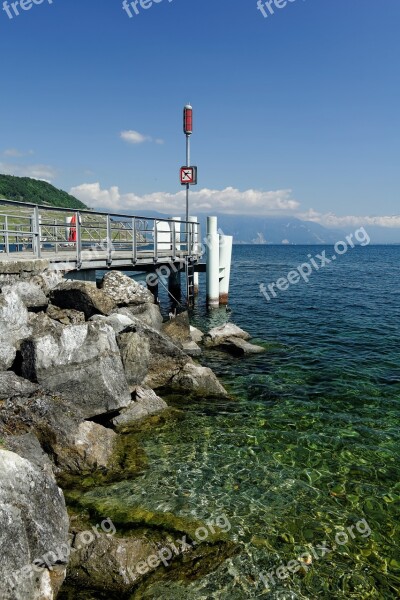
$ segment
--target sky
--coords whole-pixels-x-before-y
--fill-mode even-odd
[[[121,0],[35,0],[21,0],[13,6],[0,0],[0,46],[2,85],[0,100],[0,172],[48,180],[94,207],[112,211],[148,209],[180,215],[184,210],[184,192],[179,182],[179,167],[185,164],[185,140],[182,128],[182,108],[189,101],[193,107],[192,164],[197,165],[199,182],[191,195],[191,212],[295,216],[333,227],[368,224],[400,229],[399,182],[400,108],[400,0],[299,0],[270,0],[269,8],[259,0],[240,0],[141,0],[123,5]]]

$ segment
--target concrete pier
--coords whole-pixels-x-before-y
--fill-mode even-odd
[[[207,217],[207,263],[206,286],[207,305],[210,307],[219,307],[219,235],[217,229],[217,217]]]

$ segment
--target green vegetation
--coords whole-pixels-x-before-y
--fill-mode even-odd
[[[45,205],[63,208],[86,209],[87,207],[76,198],[44,181],[41,181],[25,177],[19,177],[8,175],[0,175],[0,197],[9,200]]]

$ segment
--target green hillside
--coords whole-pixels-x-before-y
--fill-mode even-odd
[[[26,177],[19,177],[0,174],[0,197],[9,200],[32,203],[64,208],[86,209],[87,207],[76,198],[46,182],[33,179]]]

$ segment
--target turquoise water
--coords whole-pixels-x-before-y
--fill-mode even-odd
[[[224,514],[231,524],[230,537],[241,545],[241,552],[209,575],[189,584],[177,581],[153,583],[139,593],[142,599],[243,599],[247,598],[296,599],[400,598],[400,462],[400,355],[399,332],[400,308],[400,247],[357,247],[311,277],[310,282],[294,285],[268,303],[259,292],[259,283],[269,284],[320,251],[322,247],[235,246],[231,293],[231,314],[221,308],[209,314],[200,304],[195,311],[194,322],[204,330],[229,319],[250,332],[267,349],[264,354],[245,359],[234,359],[213,351],[204,355],[203,362],[215,370],[235,397],[228,401],[203,400],[195,403],[181,398],[177,406],[184,409],[184,418],[166,423],[141,438],[151,467],[136,480],[116,484],[95,494],[117,495],[125,503],[207,520]],[[277,577],[276,568],[298,559],[296,572],[287,572],[285,579]],[[317,546],[330,548],[326,553]]]

